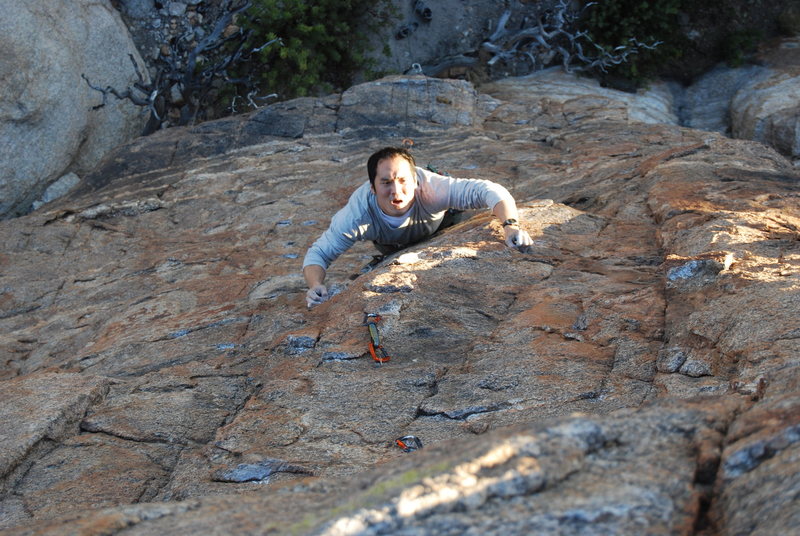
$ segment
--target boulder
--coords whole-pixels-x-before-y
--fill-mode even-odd
[[[7,469],[0,521],[8,534],[403,534],[600,534],[791,533],[799,522],[797,410],[800,372],[800,274],[798,172],[787,159],[763,144],[649,120],[636,96],[585,87],[541,91],[548,74],[483,86],[406,76],[390,77],[334,95],[276,104],[245,116],[157,133],[115,149],[75,191],[29,215],[0,223],[0,392],[18,393],[28,385],[27,401],[51,386],[33,381],[41,374],[108,384],[101,396],[87,397],[63,418],[69,425],[42,449],[22,448],[19,440],[1,444]],[[457,176],[492,179],[507,186],[519,203],[522,224],[535,241],[528,253],[505,247],[500,225],[488,212],[480,212],[368,270],[374,248],[361,242],[336,261],[327,274],[332,299],[309,311],[300,269],[303,254],[365,177],[365,160],[377,148],[410,140],[418,162]],[[369,356],[365,312],[381,315],[378,328],[390,361],[378,365]],[[46,418],[14,410],[15,430],[41,429]]]
[[[675,110],[681,124],[692,128],[718,132],[735,138],[754,140],[768,145],[797,162],[800,157],[800,129],[798,121],[798,108],[800,104],[800,41],[796,38],[784,38],[770,43],[761,50],[752,64],[736,67],[720,64],[696,79],[690,86],[683,88],[672,86],[675,97]]]
[[[675,111],[673,92],[669,84],[660,82],[654,83],[648,87],[633,93],[602,87],[597,80],[566,72],[560,67],[551,67],[526,76],[508,78],[481,86],[482,90],[492,94],[511,91],[520,96],[517,100],[526,99],[532,107],[542,103],[558,103],[576,111],[568,120],[576,122],[588,117],[648,123],[661,123],[675,126],[679,121]],[[517,90],[524,87],[522,92]]]
[[[756,140],[772,146],[782,153],[794,159],[800,159],[800,66],[788,69],[776,70],[768,70],[760,76],[754,78],[734,96],[731,106],[731,130],[734,137]]]
[[[699,77],[680,94],[678,112],[682,124],[691,128],[716,132],[727,135],[731,135],[731,106],[735,95],[745,86],[751,83],[755,79],[760,79],[767,68],[762,66],[750,65],[737,68],[733,68],[726,64],[719,64],[713,69]]]
[[[800,37],[787,37],[779,40],[763,48],[757,56],[759,66],[745,68],[752,73],[737,89],[732,98],[730,106],[730,133],[733,137],[756,140],[769,145],[795,161],[800,159],[800,93],[798,86],[800,82]]]
[[[84,73],[95,86],[111,86],[123,90],[137,81],[136,68],[146,77],[145,67],[118,14],[108,0],[71,0],[63,2],[36,0],[21,2],[3,0],[0,5],[4,15],[0,21],[0,48],[3,52],[0,62],[0,75],[4,81],[0,94],[0,218],[23,214],[50,184],[70,171],[82,176],[112,148],[138,135],[146,118],[138,107],[110,96],[104,108],[92,110],[102,102],[102,95],[88,86],[80,76]]]

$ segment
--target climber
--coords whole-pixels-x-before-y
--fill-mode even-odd
[[[367,166],[369,180],[353,193],[345,207],[335,214],[328,229],[308,249],[303,264],[303,274],[308,287],[306,299],[309,308],[328,300],[328,292],[323,282],[329,265],[358,240],[372,240],[379,252],[387,255],[414,244],[430,236],[440,229],[448,209],[462,210],[491,207],[494,215],[502,221],[506,245],[524,251],[533,243],[528,233],[520,228],[515,200],[503,186],[487,180],[471,179],[456,179],[416,167],[413,155],[405,148],[386,147],[370,156]]]

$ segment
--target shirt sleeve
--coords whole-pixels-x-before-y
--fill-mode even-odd
[[[420,191],[433,211],[446,210],[450,208],[461,210],[487,208],[491,209],[499,202],[505,200],[513,201],[513,197],[507,189],[499,184],[488,180],[455,178],[441,175],[418,168],[418,176],[421,186]]]
[[[331,263],[354,244],[356,240],[365,239],[364,234],[368,227],[362,223],[365,201],[360,198],[363,187],[356,190],[346,205],[335,214],[331,221],[329,228],[310,246],[304,258],[303,268],[309,265],[318,265],[327,270]]]

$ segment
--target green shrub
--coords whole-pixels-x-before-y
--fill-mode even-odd
[[[759,42],[764,38],[763,33],[757,30],[746,29],[729,33],[725,38],[722,44],[722,58],[731,66],[738,67],[744,64],[747,57],[756,50]]]
[[[778,24],[779,28],[783,34],[790,36],[800,35],[800,5],[794,4],[786,7],[778,16]]]
[[[262,93],[277,93],[280,100],[301,96],[324,93],[345,88],[351,84],[354,74],[367,66],[366,54],[369,33],[391,17],[387,0],[314,0],[253,0],[253,5],[247,12],[247,20],[241,23],[252,32],[249,45],[254,48],[273,39],[280,38],[283,46],[269,46],[258,52],[239,70],[239,76],[246,74],[252,84]]]

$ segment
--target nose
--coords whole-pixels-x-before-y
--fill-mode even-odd
[[[402,191],[402,187],[398,181],[392,181],[390,184],[390,193],[394,194],[398,194]]]

